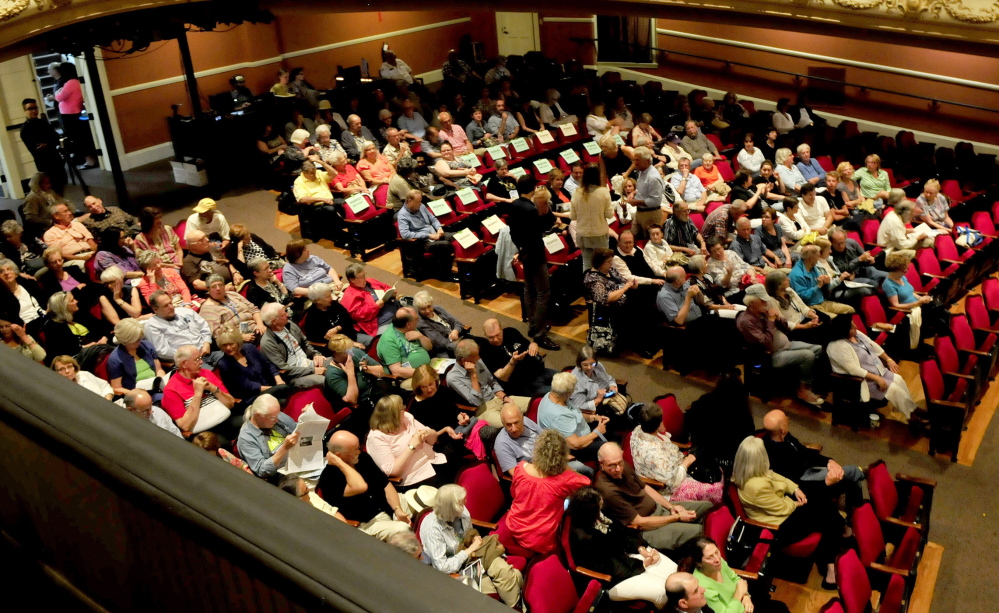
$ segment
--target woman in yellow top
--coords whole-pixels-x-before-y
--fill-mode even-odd
[[[835,589],[835,574],[834,561],[841,539],[847,536],[845,523],[833,500],[808,500],[802,490],[792,481],[770,470],[770,462],[762,439],[750,435],[743,440],[737,451],[733,466],[732,481],[738,488],[739,498],[750,519],[779,526],[778,541],[783,544],[794,543],[815,532],[822,533],[821,542],[815,553],[816,561],[826,573],[822,584],[824,589]]]

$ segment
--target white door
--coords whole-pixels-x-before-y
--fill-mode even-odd
[[[495,12],[499,54],[507,56],[512,55],[522,55],[530,51],[539,50],[538,39],[538,22],[536,13],[519,13]]]
[[[27,55],[0,63],[0,122],[4,128],[0,136],[0,163],[6,178],[4,189],[7,197],[22,198],[24,194],[20,184],[21,179],[31,177],[36,171],[32,157],[21,141],[19,129],[9,130],[8,127],[21,124],[26,118],[20,102],[25,98],[34,98],[42,103],[31,58]]]

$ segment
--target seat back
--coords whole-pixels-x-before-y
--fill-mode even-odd
[[[322,388],[314,388],[294,393],[290,398],[283,412],[297,422],[304,408],[311,403],[316,413],[325,418],[331,420],[335,417],[332,406],[323,394]]]
[[[655,399],[655,402],[662,410],[664,428],[669,432],[673,441],[681,440],[681,438],[684,434],[684,414],[677,402],[676,397],[672,394],[666,394]]]
[[[569,572],[561,564],[557,556],[551,555],[533,565],[526,581],[523,592],[524,599],[531,613],[569,613],[574,610],[579,598]]]
[[[934,351],[941,370],[944,372],[957,373],[961,369],[959,356],[951,338],[942,334],[936,338],[934,342]]]
[[[456,479],[456,483],[465,488],[467,493],[466,506],[472,519],[487,522],[494,522],[505,506],[505,498],[501,486],[492,472],[487,463],[483,462],[471,466],[463,470]]]
[[[538,419],[538,412],[541,402],[545,396],[534,396],[530,401],[528,410],[525,414],[525,418],[526,417],[537,423]]]
[[[854,550],[849,550],[838,558],[835,563],[838,591],[846,613],[865,613],[869,607],[872,593],[870,582],[865,569]]]
[[[175,233],[178,237],[181,248],[187,250],[187,245],[185,236],[186,230],[187,220],[185,219],[176,224],[174,228]]]
[[[900,613],[903,609],[904,605],[903,601],[905,593],[905,579],[898,575],[892,575],[885,590],[882,595],[879,606],[878,613]]]
[[[938,258],[945,261],[959,261],[961,257],[952,236],[948,234],[940,234],[935,239],[934,248]]]
[[[380,340],[380,335],[377,335],[372,341],[367,351],[367,355],[381,364],[381,360],[377,353],[377,347]]]
[[[633,455],[630,445],[633,432],[631,431],[626,431],[623,437],[621,444],[624,460],[630,465],[634,466]]]
[[[739,497],[738,487],[730,481],[726,483],[726,493],[732,506],[735,515],[743,519],[748,519],[748,516],[743,506]]]
[[[860,309],[867,327],[870,328],[877,323],[885,323],[887,320],[882,304],[877,296],[867,296],[861,299],[860,305]]]
[[[713,201],[708,203],[705,209],[705,216],[708,216],[717,209],[721,207],[724,203],[720,201]]]
[[[387,182],[378,186],[373,192],[374,198],[374,203],[377,208],[382,209],[386,208],[387,204],[388,186]]]
[[[717,167],[723,180],[726,182],[734,181],[735,175],[731,165],[729,161],[725,160],[715,161],[715,164]]]
[[[559,235],[558,237],[564,247],[554,254],[546,252],[546,258],[549,264],[562,263],[566,263],[582,255],[579,250],[573,250],[569,248],[569,245],[566,239],[563,235]]]
[[[466,248],[462,246],[457,240],[452,240],[452,245],[455,252],[455,258],[460,259],[475,259],[480,257],[492,248],[489,248],[473,230],[471,233],[481,240]]]
[[[965,303],[965,310],[973,328],[987,330],[992,328],[992,324],[982,296],[976,295],[971,295],[966,298]]]
[[[867,476],[869,493],[874,512],[878,519],[882,521],[893,515],[898,503],[898,494],[893,480],[884,462],[878,461],[869,467]]]
[[[978,211],[973,214],[971,220],[972,227],[983,234],[992,236],[996,235],[996,229],[990,213],[986,211]]]
[[[950,321],[950,331],[953,338],[958,349],[964,351],[972,351],[976,349],[976,344],[974,334],[966,317],[962,314],[952,314]]]
[[[947,197],[952,200],[960,201],[964,199],[964,195],[957,180],[954,180],[946,180],[941,183],[940,192]]]
[[[912,570],[918,556],[921,536],[918,530],[913,527],[909,527],[896,547],[888,561],[889,566],[906,570]]]
[[[864,566],[869,567],[872,563],[877,562],[885,550],[885,541],[881,527],[870,503],[864,503],[853,511],[851,519],[851,524],[856,541],[860,560]]]
[[[344,203],[343,208],[345,220],[364,220],[373,216],[377,211],[370,197],[366,194],[359,194],[366,204],[366,207],[355,212],[349,203]]]
[[[863,237],[864,244],[869,245],[873,245],[877,244],[877,236],[880,223],[878,220],[868,219],[861,223],[861,234]]]
[[[720,153],[725,147],[720,139],[717,135],[713,134],[704,134],[710,142],[713,143]]]
[[[986,278],[982,284],[982,295],[989,311],[999,311],[999,280],[992,278]]]
[[[816,159],[822,169],[828,172],[835,170],[835,167],[833,162],[831,156],[818,156],[814,159]]]
[[[705,516],[704,523],[704,535],[708,538],[712,539],[718,547],[722,559],[727,559],[727,554],[725,544],[735,519],[730,510],[724,506],[720,506]]]
[[[703,225],[705,220],[703,214],[696,212],[690,214],[690,221],[694,224],[698,231],[701,231]],[[999,304],[999,301],[996,302]]]
[[[923,292],[925,287],[922,281],[922,279],[917,269],[913,266],[909,266],[905,273],[905,277],[916,292]]]

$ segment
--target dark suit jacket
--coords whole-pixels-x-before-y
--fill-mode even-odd
[[[829,459],[813,449],[806,448],[799,440],[789,433],[782,442],[775,442],[768,436],[764,436],[764,442],[773,471],[794,481],[798,481],[807,469],[825,467]]]

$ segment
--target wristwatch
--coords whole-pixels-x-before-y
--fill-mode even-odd
[[[409,444],[408,447],[411,451],[415,451],[416,449],[415,445]]]

